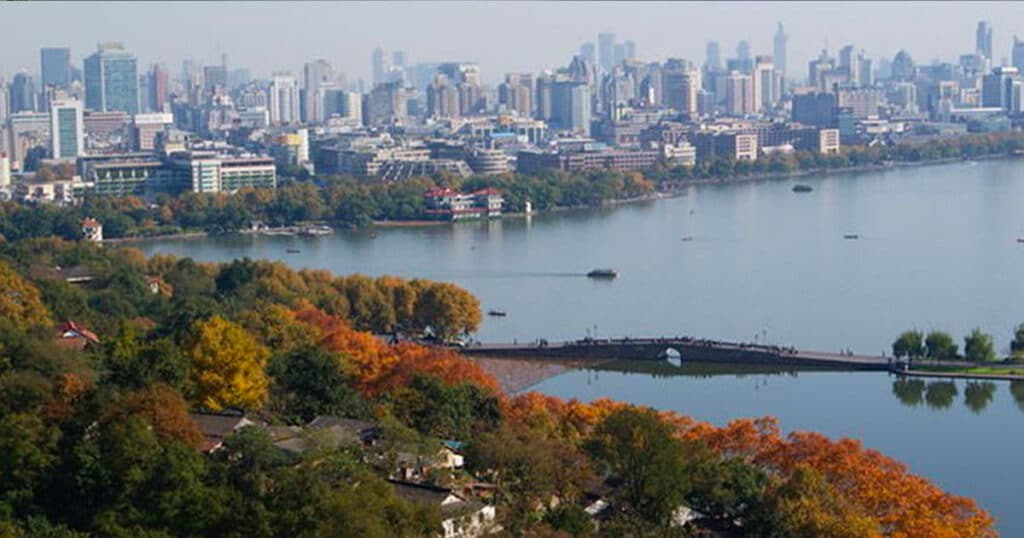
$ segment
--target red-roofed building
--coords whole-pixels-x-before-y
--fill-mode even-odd
[[[426,192],[424,196],[427,207],[426,213],[429,217],[441,220],[458,220],[499,217],[501,216],[504,202],[501,192],[492,188],[484,189],[467,194],[452,189],[440,188],[435,188]]]
[[[98,345],[100,341],[96,334],[72,321],[69,320],[61,324],[58,328],[57,334],[58,342],[62,345],[72,349],[82,350],[91,345]]]

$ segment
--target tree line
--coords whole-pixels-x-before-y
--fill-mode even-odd
[[[924,359],[943,361],[960,359],[975,362],[987,362],[999,360],[991,335],[976,328],[963,337],[963,353],[961,354],[955,339],[949,333],[939,330],[933,330],[926,334],[917,330],[909,330],[900,334],[892,344],[892,353],[895,358]],[[1024,322],[1016,327],[1010,345],[1010,360],[1018,360],[1024,358]]]

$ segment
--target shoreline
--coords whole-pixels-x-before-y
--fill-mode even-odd
[[[542,210],[536,210],[529,214],[522,212],[507,212],[494,219],[476,219],[467,222],[476,223],[504,219],[525,218],[546,214],[591,209],[610,208],[637,203],[682,197],[690,187],[710,185],[726,185],[809,177],[823,177],[829,175],[868,173],[907,168],[944,165],[958,163],[997,160],[1009,160],[1021,157],[1017,155],[1005,154],[980,155],[972,159],[956,158],[935,159],[913,162],[890,161],[883,163],[875,163],[853,167],[830,169],[824,168],[721,178],[704,178],[681,181],[678,186],[664,190],[657,190],[649,194],[630,198],[605,200],[600,206],[560,206]],[[186,232],[163,235],[104,239],[101,244],[115,244],[162,240],[187,240],[205,238],[214,235],[262,235],[259,231],[242,230],[223,234],[214,234],[202,231]],[[422,228],[454,224],[452,221],[418,219],[414,220],[399,220],[373,221],[368,226],[353,228],[353,230],[374,229]],[[309,225],[293,225],[280,228],[282,230],[299,230]]]
[[[986,380],[999,381],[1024,381],[1024,375],[1018,374],[987,374],[960,372],[936,372],[908,370],[905,371],[901,370],[891,372],[900,377],[930,378],[953,379]]]

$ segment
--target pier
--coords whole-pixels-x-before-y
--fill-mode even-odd
[[[894,365],[887,357],[802,350],[793,348],[767,345],[727,342],[686,337],[648,338],[586,339],[562,342],[549,342],[542,340],[529,343],[499,343],[470,345],[462,350],[463,355],[498,358],[660,360],[676,357],[683,362],[703,362],[837,368],[852,370],[889,371]]]

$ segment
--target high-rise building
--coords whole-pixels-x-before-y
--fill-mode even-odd
[[[405,51],[394,51],[392,54],[392,66],[399,68],[404,68],[407,60],[407,56]]]
[[[434,118],[447,118],[460,116],[459,97],[459,91],[455,84],[451,83],[447,75],[438,72],[433,83],[427,87],[426,96],[427,116]]]
[[[596,65],[597,61],[596,45],[592,42],[588,42],[581,45],[580,49],[579,56],[583,58],[592,65]]]
[[[835,60],[828,56],[827,50],[823,49],[817,58],[809,62],[808,75],[808,85],[816,87],[820,89],[827,89],[822,75],[827,72],[832,71],[835,67]]]
[[[720,70],[722,66],[721,57],[720,46],[717,41],[709,41],[706,46],[706,56],[704,65],[705,71],[715,71]]]
[[[636,45],[634,40],[628,40],[623,43],[624,53],[624,60],[631,61],[636,59]]]
[[[856,62],[856,80],[859,85],[863,87],[868,87],[874,85],[874,74],[872,68],[872,60],[866,56],[864,51],[862,49],[858,54]]]
[[[10,90],[11,113],[15,113],[24,111],[31,112],[39,111],[40,108],[37,103],[37,95],[34,82],[29,74],[25,72],[21,72],[14,75]]]
[[[748,41],[742,40],[738,42],[736,50],[736,58],[740,60],[746,60],[751,59],[751,47]]]
[[[388,70],[387,60],[384,51],[381,47],[377,47],[373,51],[371,56],[372,82],[374,86],[385,82],[386,74]]]
[[[498,86],[498,103],[504,106],[505,110],[516,112],[519,117],[530,117],[532,111],[533,83],[533,78],[531,74],[527,73],[508,73],[505,78],[505,82]]]
[[[788,36],[784,31],[783,25],[780,21],[773,39],[773,59],[776,69],[785,80],[787,73],[787,48]]]
[[[552,113],[552,102],[553,80],[549,71],[539,75],[536,82],[535,95],[534,118],[539,120],[546,121],[550,120]]]
[[[598,65],[606,71],[610,71],[615,62],[614,62],[615,33],[598,33]]]
[[[982,20],[977,23],[976,34],[976,53],[981,55],[989,60],[993,60],[992,51],[992,27],[990,22]]]
[[[131,114],[139,113],[139,82],[136,57],[127,52],[122,43],[101,43],[98,47],[98,51],[84,60],[85,94],[85,107],[95,111],[121,111]]]
[[[168,74],[166,69],[163,64],[157,64],[153,65],[147,76],[149,80],[147,86],[148,89],[147,102],[149,110],[155,112],[164,112],[167,106],[168,86]]]
[[[915,75],[915,64],[909,53],[905,50],[900,50],[892,60],[891,69],[891,79],[898,81],[912,81]]]
[[[215,91],[216,88],[227,89],[227,69],[226,65],[211,65],[203,67],[203,83],[204,91],[208,93]]]
[[[11,113],[10,95],[11,93],[9,85],[0,82],[0,127],[2,127],[6,122]],[[2,136],[0,136],[0,151],[4,151],[4,145],[2,141]]]
[[[752,88],[754,101],[753,106],[755,113],[764,110],[772,108],[779,97],[777,94],[778,86],[775,79],[776,71],[771,57],[765,56],[756,56],[752,82],[753,86]]]
[[[990,74],[983,76],[982,89],[982,107],[999,107],[1009,111],[1012,107],[1012,93],[1014,82],[1020,79],[1020,73],[1018,69],[1014,67],[996,67]]]
[[[376,125],[398,123],[404,122],[408,115],[408,100],[404,86],[399,81],[376,85],[368,95],[363,109],[369,125]]]
[[[588,135],[590,130],[591,110],[591,99],[590,88],[586,83],[573,81],[555,81],[551,88],[551,114],[550,123],[552,128]]]
[[[839,62],[838,67],[845,70],[849,75],[852,82],[856,81],[856,75],[855,62],[856,58],[855,53],[855,48],[851,43],[841,48],[839,52]]]
[[[753,76],[748,74],[733,71],[726,77],[726,114],[733,116],[746,116],[755,112],[755,105]]]
[[[329,62],[323,59],[319,59],[313,62],[305,63],[303,70],[304,107],[305,114],[304,121],[311,123],[324,121],[327,117],[325,113],[323,100],[325,90],[335,87],[335,76],[333,67]]]
[[[272,75],[269,94],[269,113],[271,122],[277,124],[297,123],[300,119],[300,103],[298,82],[290,73],[278,72]]]
[[[43,87],[52,85],[61,88],[67,88],[71,82],[70,50],[67,48],[42,48],[40,51],[41,69],[41,83]]]
[[[83,154],[84,148],[84,127],[82,102],[73,99],[55,101],[50,104],[51,156],[56,159],[73,159]]]
[[[1011,65],[1017,68],[1020,72],[1024,72],[1024,40],[1019,39],[1016,35],[1013,38],[1013,42],[1011,58]]]
[[[696,115],[697,107],[697,93],[701,86],[699,72],[686,62],[679,59],[669,59],[665,64],[661,72],[662,92],[662,101],[664,105],[692,117]]]
[[[837,94],[829,92],[813,92],[793,96],[792,111],[792,117],[793,121],[807,125],[823,128],[831,128],[836,127],[838,107]]]

